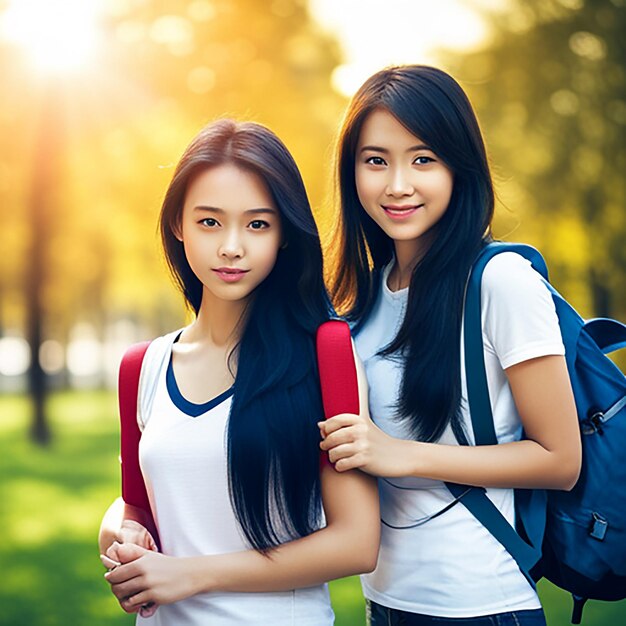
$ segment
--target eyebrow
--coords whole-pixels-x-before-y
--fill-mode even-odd
[[[258,208],[253,208],[245,210],[243,214],[278,214],[277,210],[269,207],[260,207]],[[211,212],[220,214],[224,214],[227,212],[223,209],[218,207],[199,205],[194,207],[193,211],[198,211]]]
[[[366,145],[361,148],[359,152],[371,151],[378,152],[385,154],[389,154],[389,150],[383,147],[371,145]],[[427,150],[432,152],[432,148],[425,144],[417,144],[407,149],[406,152],[413,152],[423,150]]]

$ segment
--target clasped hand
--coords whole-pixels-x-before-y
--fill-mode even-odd
[[[111,585],[112,591],[125,611],[129,613],[141,612],[142,616],[147,617],[146,606],[168,604],[183,599],[189,595],[186,582],[186,573],[182,563],[183,559],[167,556],[157,552],[151,551],[134,544],[114,542],[108,550],[106,556],[120,562],[120,565],[105,573],[105,578]]]
[[[116,541],[108,548],[105,555],[101,555],[102,562],[109,570],[104,576],[111,585],[112,591],[125,611],[131,613],[139,612],[143,617],[149,617],[155,613],[158,603],[165,603],[165,599],[157,600],[156,596],[145,599],[147,595],[154,595],[154,590],[146,576],[154,568],[146,557],[150,555],[156,557],[159,562],[161,558],[168,558],[158,554],[157,546],[152,536],[145,527],[133,520],[124,520],[120,529],[116,534]]]

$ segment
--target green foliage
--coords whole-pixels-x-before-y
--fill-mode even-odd
[[[496,223],[496,236],[533,243],[546,253],[558,288],[587,315],[626,317],[626,188],[624,174],[626,167],[626,51],[625,47],[626,13],[623,0],[510,0],[507,10],[490,15],[494,40],[482,51],[450,60],[453,71],[468,90],[478,110],[492,158],[501,204]]]
[[[109,394],[55,395],[50,402],[51,424],[59,433],[52,447],[44,449],[31,443],[24,435],[28,403],[23,397],[12,397],[0,399],[0,411],[3,416],[0,440],[0,502],[0,526],[3,530],[3,540],[0,544],[0,560],[6,567],[0,594],[0,623],[4,626],[60,626],[68,624],[87,624],[98,626],[129,623],[109,594],[98,557],[97,532],[102,512],[118,492],[118,469],[116,461],[117,439],[114,398]]]
[[[208,122],[219,117],[252,118],[273,128],[292,150],[305,178],[314,205],[318,211],[327,188],[329,149],[345,100],[331,89],[330,74],[339,61],[338,45],[310,20],[305,0],[275,0],[271,2],[216,0],[140,2],[125,0],[102,4],[100,56],[82,75],[42,79],[17,50],[0,44],[0,66],[5,92],[12,94],[0,104],[0,244],[5,260],[0,271],[0,329],[24,327],[24,304],[21,293],[32,257],[28,206],[39,203],[46,236],[42,246],[46,337],[65,342],[68,331],[77,321],[88,321],[101,331],[108,321],[133,318],[154,331],[181,323],[181,308],[160,258],[156,227],[160,204],[175,164],[192,137]],[[54,169],[53,183],[44,184],[40,164],[44,160]],[[43,129],[53,129],[53,141],[41,141]]]
[[[135,623],[119,609],[102,576],[103,569],[99,561],[96,537],[102,513],[119,492],[118,439],[115,401],[112,394],[98,393],[55,394],[50,401],[50,414],[56,437],[52,447],[43,449],[30,443],[25,435],[25,428],[28,403],[24,397],[0,397],[0,412],[0,520],[3,536],[0,546],[0,561],[3,565],[3,581],[0,587],[0,626],[110,626]],[[358,626],[364,624],[364,605],[357,577],[330,583],[337,626]],[[616,603],[590,602],[585,610],[585,626],[611,626],[626,622],[626,601]],[[569,596],[551,586],[541,583],[540,592],[545,605],[549,626],[564,626],[569,623],[570,607]]]

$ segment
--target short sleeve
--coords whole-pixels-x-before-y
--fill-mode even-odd
[[[526,259],[513,252],[506,252],[498,255],[489,261],[483,273],[481,295],[483,336],[485,341],[485,349],[490,350],[496,355],[503,369],[534,358],[551,355],[564,355],[565,351],[553,299],[542,278]]]

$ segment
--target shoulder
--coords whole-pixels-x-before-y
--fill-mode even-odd
[[[146,351],[142,364],[139,383],[138,420],[141,427],[145,426],[150,410],[160,375],[169,362],[172,346],[182,329],[178,329],[165,335],[156,338],[152,340]]]
[[[158,370],[166,359],[168,360],[171,352],[172,346],[182,329],[180,329],[156,338],[151,341],[147,349],[142,363],[140,383],[140,387],[144,385],[150,377],[149,375],[154,369]]]
[[[171,351],[171,347],[175,341],[177,337],[182,331],[182,329],[178,329],[159,337],[153,339],[148,347],[144,360],[144,364],[148,363],[160,357],[165,353],[169,353]]]
[[[553,298],[541,275],[533,269],[529,261],[514,252],[504,252],[491,259],[486,265],[482,279],[481,296],[482,325],[486,348],[490,348],[497,354],[504,369],[523,360],[551,354],[560,354],[564,352],[560,329]]]
[[[542,276],[532,268],[530,262],[515,252],[504,252],[493,257],[487,264],[483,273],[481,286],[484,294],[512,294],[521,293],[530,289],[534,291],[539,287],[545,291]]]
[[[534,270],[530,262],[515,252],[503,252],[490,260],[485,267],[481,282],[481,306],[487,315],[496,312],[507,312],[511,310],[521,310],[528,311],[536,307],[540,309],[554,309],[551,293],[547,287],[542,276]]]

